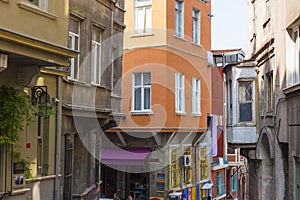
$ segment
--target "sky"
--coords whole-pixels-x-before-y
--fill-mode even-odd
[[[212,50],[221,49],[242,48],[246,54],[247,50],[247,0],[212,0],[212,12],[213,16],[212,21]]]

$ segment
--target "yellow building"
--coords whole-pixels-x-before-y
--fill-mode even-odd
[[[29,126],[24,125],[23,131],[19,133],[20,138],[15,145],[1,145],[0,148],[0,197],[6,197],[6,199],[55,199],[58,194],[58,184],[59,180],[58,171],[59,146],[60,124],[60,112],[61,108],[60,101],[61,97],[60,93],[61,87],[60,85],[61,77],[66,75],[63,71],[64,67],[69,66],[69,59],[74,57],[78,54],[74,51],[70,51],[67,47],[68,37],[68,18],[69,8],[68,1],[59,1],[41,0],[37,1],[17,0],[0,0],[0,55],[1,59],[0,70],[0,86],[5,85],[16,89],[21,94],[27,94],[34,99],[40,100],[39,104],[42,105],[52,106],[53,112],[49,117],[34,117],[34,122]],[[20,152],[20,157],[13,156],[12,152]],[[41,94],[41,96],[34,96],[34,94]],[[26,171],[30,173],[25,177]],[[20,161],[24,164],[20,166]]]

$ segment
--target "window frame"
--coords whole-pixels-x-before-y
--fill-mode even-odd
[[[175,28],[174,26],[175,32],[175,36],[180,38],[184,38],[184,0],[175,0]],[[180,21],[180,24],[176,23]],[[180,18],[177,17],[181,16],[180,17]]]
[[[29,0],[29,3],[37,7],[42,10],[47,12],[49,8],[49,0]]]
[[[237,192],[238,188],[238,180],[237,173],[238,173],[236,168],[233,168],[232,171],[231,179],[232,183],[232,186],[231,191],[233,192]]]
[[[217,180],[217,197],[223,195],[225,193],[224,189],[223,174],[221,172],[217,172],[216,178]]]
[[[201,11],[199,9],[193,8],[192,13],[192,43],[195,44],[200,45],[201,43]]]
[[[185,114],[185,75],[182,73],[175,73],[175,112],[179,114]]]
[[[151,92],[151,72],[133,72],[132,77],[132,99],[131,112],[134,113],[138,112],[141,113],[152,113],[151,108],[151,96],[152,98]],[[141,90],[141,109],[135,109],[136,102],[135,101],[135,90],[140,88]],[[145,91],[146,89],[150,89],[149,100],[149,109],[146,109],[145,106],[145,101],[144,97]],[[144,85],[144,74],[149,74],[149,78],[150,78],[149,82],[150,84],[148,85]],[[141,76],[141,84],[139,85],[135,85],[136,74]]]
[[[255,104],[254,106],[255,101],[254,97],[255,99],[254,92],[255,94],[254,85],[254,81],[251,79],[240,79],[242,80],[238,80],[238,85],[237,90],[238,88],[237,95],[238,111],[237,113],[238,117],[237,117],[239,125],[240,124],[249,123],[253,123],[255,119],[253,118],[255,117],[254,114]],[[242,83],[249,82],[250,82],[251,86],[252,93],[251,96],[251,100],[247,100],[243,101],[240,100],[240,83],[244,82]],[[241,121],[240,105],[243,104],[248,104],[251,103],[251,121]]]
[[[91,83],[92,85],[101,86],[102,68],[103,60],[102,55],[102,50],[103,32],[105,32],[101,29],[97,27],[93,27],[91,45]],[[99,32],[99,41],[97,41],[93,39],[93,35],[95,30]],[[95,54],[98,56],[99,60],[95,57],[94,53]],[[94,52],[95,50],[94,48],[98,49],[96,50],[98,51]],[[98,71],[97,69],[98,67]]]
[[[80,49],[80,20],[76,19],[77,18],[70,17],[70,20],[73,20],[77,22],[78,24],[78,29],[77,31],[78,33],[71,32],[69,27],[69,38],[71,37],[71,47],[69,42],[69,48],[72,50],[79,51]],[[80,56],[79,54],[75,57],[77,58],[71,58],[70,61],[70,76],[69,74],[68,78],[74,80],[79,80],[80,78],[79,74],[80,60]],[[76,45],[76,37],[78,41],[77,44],[77,48]],[[75,71],[77,71],[77,75],[73,74],[75,73]],[[75,66],[78,69],[76,70],[75,70]]]
[[[193,77],[192,80],[192,110],[192,114],[195,115],[202,115],[201,110],[201,82],[200,78]]]
[[[287,28],[286,37],[286,66],[286,86],[287,88],[295,86],[300,84],[300,17]]]
[[[145,2],[139,3],[138,0],[135,0],[134,3],[134,30],[136,34],[142,34],[151,33],[152,31],[152,0],[147,0],[146,4]],[[139,15],[138,12],[140,8],[141,10],[142,8],[144,17],[143,24],[143,29],[139,29],[138,26],[139,25],[138,22]],[[147,27],[147,20],[148,22],[147,13],[147,9],[149,9],[150,14],[149,19],[149,27]]]

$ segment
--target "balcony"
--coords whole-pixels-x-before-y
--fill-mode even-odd
[[[255,147],[255,143],[257,142],[258,136],[256,129],[256,91],[256,73],[255,69],[256,63],[253,61],[243,61],[245,62],[231,64],[227,65],[223,70],[226,78],[225,88],[226,104],[226,129],[228,144],[234,147],[246,148],[250,148]]]

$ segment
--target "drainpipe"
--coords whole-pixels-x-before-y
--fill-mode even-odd
[[[59,175],[59,152],[60,146],[61,120],[61,108],[59,98],[60,100],[60,93],[61,81],[61,77],[59,76],[57,77],[56,86],[57,86],[56,91],[56,96],[55,100],[56,106],[56,118],[55,137],[55,173],[54,192],[53,199],[56,200],[60,199],[59,198]]]

